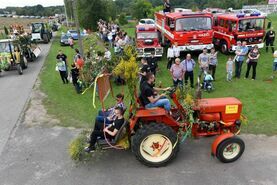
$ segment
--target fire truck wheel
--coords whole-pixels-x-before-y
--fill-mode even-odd
[[[223,39],[220,43],[220,50],[223,54],[227,54],[228,52],[227,42],[224,40]]]
[[[240,158],[244,151],[245,147],[243,140],[235,136],[230,138],[229,138],[222,141],[218,146],[216,151],[216,156],[220,161],[224,163],[228,163],[236,161],[239,157]]]
[[[159,167],[164,166],[169,163],[173,159],[174,159],[177,154],[179,145],[177,135],[175,131],[170,127],[164,124],[160,123],[152,123],[145,126],[138,130],[134,136],[132,144],[132,150],[139,161],[145,165],[151,167]]]

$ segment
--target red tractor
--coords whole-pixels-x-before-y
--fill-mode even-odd
[[[180,102],[175,89],[171,89],[168,93],[169,96],[175,104],[171,109],[171,115],[163,108],[146,109],[141,105],[140,100],[135,94],[138,106],[134,112],[130,105],[129,118],[121,128],[114,140],[110,141],[106,140],[101,140],[97,143],[103,148],[115,148],[119,147],[118,142],[124,134],[128,134],[129,141],[131,142],[131,148],[137,159],[145,165],[153,167],[158,167],[163,166],[170,162],[178,153],[179,144],[191,133],[192,136],[196,138],[203,136],[213,136],[218,135],[212,145],[212,149],[211,154],[216,157],[222,162],[227,163],[237,160],[242,154],[244,152],[245,144],[240,138],[236,136],[240,132],[241,120],[242,104],[238,99],[230,97],[225,98],[203,99],[196,100],[192,110],[193,122],[187,121],[188,111],[184,108]],[[103,89],[100,83],[98,83],[99,90]],[[102,96],[100,91],[99,97]]]

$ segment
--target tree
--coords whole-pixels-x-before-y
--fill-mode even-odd
[[[105,0],[78,0],[78,16],[80,24],[80,25],[86,29],[90,29],[95,30],[97,29],[97,23],[99,19],[107,20],[108,18],[108,10],[106,4],[107,1]]]
[[[119,18],[118,19],[120,25],[124,25],[128,23],[128,21],[126,19],[126,15],[124,14],[120,14]]]
[[[151,9],[153,8],[151,3],[149,1],[145,0],[137,0],[134,5],[133,8],[133,16],[138,19],[146,18],[150,16],[151,16]]]

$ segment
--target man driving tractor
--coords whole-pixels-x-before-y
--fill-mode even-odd
[[[162,107],[169,112],[171,107],[170,102],[165,96],[165,94],[160,94],[160,95],[156,92],[161,91],[166,91],[170,89],[170,87],[166,88],[160,88],[154,87],[155,78],[154,74],[150,73],[147,73],[145,82],[143,82],[141,89],[141,93],[140,98],[142,102],[141,102],[145,107],[146,108]]]

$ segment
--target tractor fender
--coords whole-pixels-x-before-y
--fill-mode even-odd
[[[211,154],[212,156],[216,156],[217,150],[219,144],[226,139],[233,137],[235,135],[232,133],[225,133],[223,134],[222,134],[217,137],[216,138],[212,144],[211,149]]]

